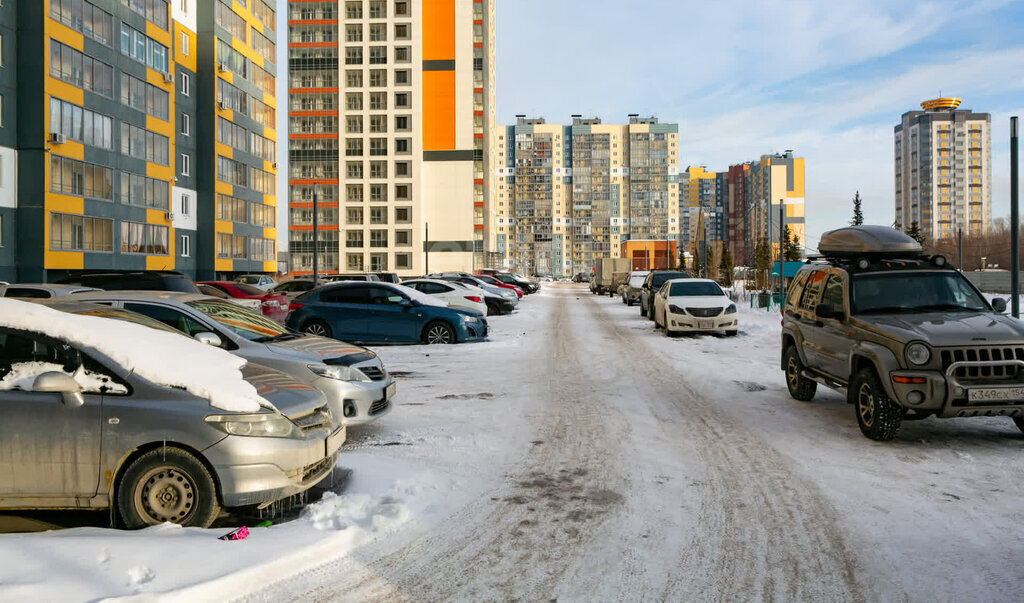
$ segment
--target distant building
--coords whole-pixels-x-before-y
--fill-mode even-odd
[[[957,98],[939,98],[921,102],[922,111],[908,111],[901,116],[901,122],[894,127],[895,165],[895,212],[897,225],[907,231],[915,222],[926,239],[940,239],[956,235],[959,230],[974,235],[987,233],[991,223],[991,157],[990,114],[958,109],[961,100]]]
[[[313,187],[317,187],[319,271],[393,271],[402,275],[468,270],[487,265],[486,243],[494,127],[494,0],[314,0],[289,2],[289,241],[293,273],[310,273],[313,262]]]
[[[49,281],[80,270],[176,269],[200,279],[250,272],[276,271],[276,55],[273,0],[251,0],[246,4],[203,1],[38,0],[4,3],[0,9],[0,30],[4,59],[0,70],[0,280]]]
[[[678,125],[659,123],[657,119],[631,115],[628,124],[602,124],[600,119],[575,116],[570,126],[548,124],[541,118],[518,117],[516,125],[507,127],[496,136],[493,200],[487,226],[492,263],[529,273],[567,275],[590,270],[598,258],[619,257],[622,242],[633,239],[676,240],[679,234],[678,179]]]

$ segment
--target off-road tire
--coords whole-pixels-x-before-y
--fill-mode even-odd
[[[1024,432],[1024,416],[1016,416],[1012,418],[1014,422],[1020,431]]]
[[[319,319],[313,319],[308,321],[303,325],[302,330],[303,332],[328,338],[332,338],[333,336],[331,327],[324,321]]]
[[[810,401],[815,395],[817,386],[816,382],[803,376],[802,372],[805,368],[800,359],[798,351],[795,345],[789,345],[784,354],[787,389],[792,397],[797,400],[804,401]]]
[[[133,461],[125,471],[116,492],[118,510],[126,527],[132,529],[169,522],[189,527],[208,528],[218,516],[220,511],[215,482],[209,471],[195,456],[178,448],[162,447],[147,452]]]
[[[863,368],[855,374],[850,386],[850,394],[853,398],[855,412],[859,426],[863,434],[870,439],[878,441],[889,441],[895,437],[900,427],[903,415],[903,408],[888,398],[883,386],[873,368]]]
[[[452,344],[457,343],[457,338],[456,333],[453,327],[444,321],[436,320],[427,324],[422,333],[422,341],[426,344]]]

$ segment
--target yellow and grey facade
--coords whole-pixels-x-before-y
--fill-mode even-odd
[[[573,116],[572,126],[546,124],[543,119],[518,116],[516,125],[506,127],[496,135],[493,201],[487,224],[490,249],[501,266],[532,274],[567,275],[589,270],[598,258],[619,257],[622,242],[633,239],[677,240],[679,235],[678,172],[678,124],[662,124],[655,119],[631,115],[628,124],[602,124],[600,119]]]
[[[325,271],[387,271],[407,275],[481,267],[485,262],[493,121],[494,0],[340,0],[336,2],[289,0],[289,157],[289,245],[294,273],[312,270],[312,187],[318,189],[318,265]]]
[[[905,112],[894,129],[895,147],[895,212],[897,225],[906,230],[916,224],[925,238],[933,240],[956,236],[960,230],[969,235],[979,235],[988,232],[991,224],[991,159],[990,114],[959,109],[960,98],[938,98],[921,102],[922,110]]]
[[[273,23],[273,0],[209,0],[43,0],[0,5],[0,24],[16,23],[16,31],[2,38],[6,59],[0,69],[0,94],[9,68],[18,75],[16,91],[2,99],[17,130],[13,143],[16,189],[15,202],[2,202],[3,232],[13,227],[14,236],[0,240],[0,277],[24,281],[51,280],[78,270],[176,269],[198,278],[275,269],[274,177],[268,163],[243,155],[232,175],[240,175],[226,188],[219,168],[222,155],[230,159],[244,137],[246,151],[261,152],[273,162],[273,33],[266,37],[265,23]],[[215,134],[219,80],[231,78],[231,71],[221,71],[220,45],[230,48],[261,69],[259,73],[245,64],[246,74],[263,83],[258,99],[272,110],[269,118],[259,127],[227,112],[226,117],[245,132],[233,129],[235,148],[222,148]],[[217,194],[222,192],[246,201],[245,219],[226,225],[216,219]],[[223,253],[217,236],[225,231],[245,238],[231,258]],[[231,22],[237,35],[228,32],[220,21]],[[262,63],[253,45],[271,59]],[[239,65],[238,57],[231,56],[228,64]]]

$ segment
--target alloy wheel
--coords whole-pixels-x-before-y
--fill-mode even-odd
[[[857,398],[858,411],[864,425],[869,427],[873,424],[875,411],[875,402],[873,393],[869,384],[864,383],[859,387]]]

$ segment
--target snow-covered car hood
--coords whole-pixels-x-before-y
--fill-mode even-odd
[[[886,314],[854,316],[854,320],[858,320],[894,338],[905,342],[913,340],[922,340],[936,347],[983,345],[990,343],[1006,343],[1019,345],[1024,343],[1024,323],[1007,316],[991,312],[950,312],[946,311],[915,314]]]
[[[364,347],[333,339],[307,334],[302,334],[297,337],[270,342],[266,344],[269,350],[278,355],[291,357],[307,361],[316,361],[348,365],[366,361],[375,358],[376,354]]]
[[[714,296],[671,296],[667,298],[667,303],[683,307],[698,307],[702,308],[711,307],[727,307],[733,302],[727,298],[716,295]]]

